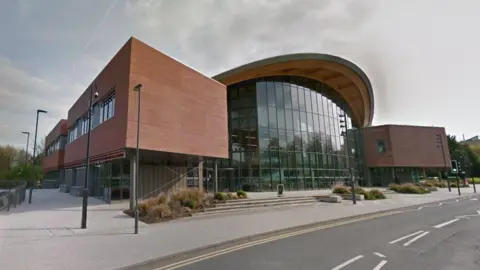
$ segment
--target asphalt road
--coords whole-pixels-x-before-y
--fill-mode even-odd
[[[231,270],[302,269],[363,270],[404,269],[411,270],[430,269],[435,270],[446,269],[480,269],[480,211],[480,197],[473,197],[460,200],[433,204],[402,213],[320,230],[286,238],[242,249],[204,260],[175,269],[188,270],[227,269]]]

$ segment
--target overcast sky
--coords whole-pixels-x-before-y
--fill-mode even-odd
[[[23,148],[25,140],[20,131],[29,131],[33,134],[35,126],[35,113],[37,108],[48,110],[48,114],[40,117],[39,137],[47,134],[61,118],[66,118],[69,108],[111,58],[132,35],[210,76],[242,64],[263,58],[287,53],[310,52],[335,54],[355,63],[366,72],[373,84],[375,97],[375,109],[374,124],[404,124],[445,126],[448,133],[468,137],[480,134],[480,124],[476,117],[479,112],[480,92],[477,88],[480,77],[480,38],[478,34],[480,1],[475,0],[218,0],[18,0],[2,1],[0,16],[0,144],[11,144]]]

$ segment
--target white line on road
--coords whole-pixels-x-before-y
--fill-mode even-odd
[[[352,263],[364,257],[363,255],[359,255],[339,265],[332,269],[333,270],[339,270]]]
[[[387,262],[386,260],[382,260],[373,270],[380,270]]]
[[[438,206],[442,206],[443,203],[439,203]]]
[[[477,198],[473,198],[469,200],[475,201],[478,200]]]
[[[440,224],[433,226],[436,228],[441,228],[455,222],[459,220],[460,219],[456,218],[454,219]]]
[[[480,210],[477,210],[477,212],[480,216]]]
[[[423,233],[410,240],[404,244],[404,246],[408,246],[417,240],[426,235],[430,232],[427,231]]]
[[[456,201],[457,202],[459,202],[458,198]]]
[[[424,208],[423,207],[420,207],[416,210],[420,210]]]
[[[374,254],[378,256],[378,257],[385,258],[386,256],[378,252],[374,252]]]
[[[409,235],[405,236],[402,237],[397,239],[390,242],[389,243],[389,244],[393,244],[408,238],[419,234],[425,232],[421,230],[421,231],[416,232]]]

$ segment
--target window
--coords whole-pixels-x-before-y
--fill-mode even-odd
[[[386,151],[385,142],[382,140],[377,140],[377,147],[378,153],[385,153]]]

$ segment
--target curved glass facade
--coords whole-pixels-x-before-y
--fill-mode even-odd
[[[346,164],[347,154],[341,128],[340,115],[344,114],[345,106],[342,99],[335,90],[320,82],[301,77],[281,76],[261,78],[242,82],[228,87],[228,103],[230,159],[221,161],[219,168],[219,190],[231,190],[246,189],[252,191],[275,191],[277,184],[283,184],[286,190],[298,190],[328,188],[334,181],[344,181],[348,174],[348,169]],[[363,161],[358,159],[358,136],[347,112],[347,122],[351,165],[357,178],[361,175]]]

